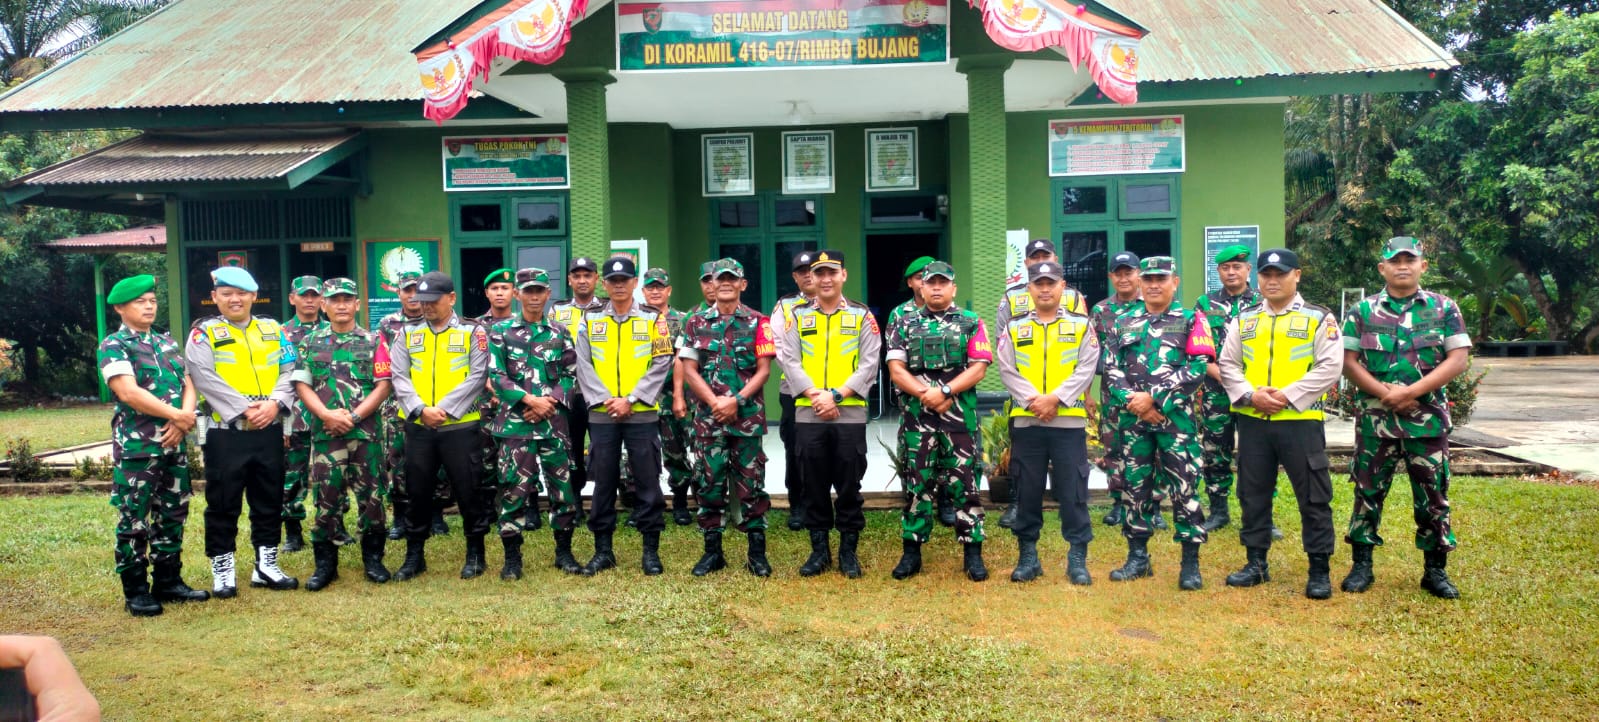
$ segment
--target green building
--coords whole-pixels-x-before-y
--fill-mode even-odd
[[[733,255],[753,270],[750,303],[768,309],[789,284],[789,255],[802,248],[836,248],[851,261],[847,294],[885,311],[905,297],[899,275],[909,259],[925,254],[950,259],[960,271],[960,299],[989,318],[1016,259],[1006,238],[1050,237],[1091,301],[1105,294],[1105,259],[1121,249],[1178,257],[1188,298],[1200,293],[1209,241],[1284,243],[1283,126],[1287,97],[1314,94],[1423,91],[1440,87],[1456,61],[1377,0],[1133,0],[1048,7],[1148,32],[1136,49],[1137,104],[1111,103],[1090,75],[1052,48],[1017,53],[994,43],[977,8],[935,0],[888,3],[739,0],[717,4],[749,11],[704,14],[700,44],[689,30],[696,2],[605,2],[583,9],[560,59],[547,65],[499,58],[488,64],[464,110],[440,125],[422,116],[424,88],[456,76],[420,77],[414,53],[519,3],[466,0],[181,0],[0,97],[0,131],[124,127],[143,131],[131,140],[13,180],[4,189],[6,202],[111,211],[161,220],[167,225],[171,327],[208,313],[208,272],[221,263],[245,264],[262,283],[259,312],[287,316],[287,281],[304,273],[354,276],[377,312],[394,306],[384,280],[405,266],[439,267],[456,277],[464,314],[482,313],[481,278],[499,266],[563,268],[570,257],[628,251],[673,273],[679,307],[696,301],[695,271],[702,260]],[[763,33],[797,27],[806,41],[766,44]],[[865,36],[848,26],[875,12]]]

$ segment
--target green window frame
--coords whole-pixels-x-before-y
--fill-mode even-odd
[[[1142,231],[1167,231],[1170,235],[1170,253],[1180,268],[1183,256],[1181,232],[1181,174],[1139,174],[1119,176],[1065,177],[1052,178],[1050,185],[1052,240],[1059,246],[1064,235],[1070,233],[1105,233],[1106,245],[1103,254],[1072,258],[1063,247],[1061,261],[1071,276],[1077,277],[1092,304],[1109,292],[1100,288],[1104,283],[1109,258],[1127,249],[1126,235]],[[1168,189],[1169,209],[1162,212],[1138,212],[1129,210],[1127,200],[1129,188],[1162,187]],[[1091,189],[1095,199],[1102,192],[1106,200],[1104,212],[1066,213],[1064,198],[1070,188]],[[1083,264],[1098,264],[1097,270],[1088,268]]]
[[[789,260],[779,257],[778,246],[800,243],[813,250],[819,250],[825,227],[825,196],[816,194],[784,195],[774,191],[758,191],[755,195],[709,199],[708,208],[711,246],[717,258],[731,255],[723,250],[725,246],[752,244],[758,246],[760,261],[757,265],[759,277],[754,279],[759,298],[746,293],[742,302],[763,311],[769,310],[780,296],[779,289],[788,279]],[[733,228],[722,228],[721,215],[724,204],[755,203],[758,218],[753,225]],[[778,206],[790,202],[809,202],[813,221],[807,225],[778,225]],[[746,263],[746,273],[752,271]]]
[[[873,192],[861,192],[861,214],[863,230],[872,233],[901,231],[910,232],[932,232],[944,229],[949,209],[949,197],[943,188],[929,188],[913,191]],[[906,199],[907,198],[929,198],[935,211],[933,220],[925,221],[885,222],[874,222],[872,202],[882,200]]]

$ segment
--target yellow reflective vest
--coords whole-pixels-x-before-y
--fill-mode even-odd
[[[1319,334],[1325,332],[1324,323],[1337,323],[1330,309],[1307,303],[1280,315],[1271,315],[1263,303],[1244,310],[1237,319],[1244,377],[1255,388],[1266,386],[1283,388],[1303,378],[1315,363],[1314,343]],[[1265,420],[1324,420],[1323,404],[1319,399],[1309,408],[1300,412],[1288,407],[1269,417],[1250,406],[1232,405],[1233,412]]]
[[[466,381],[471,372],[470,361],[473,327],[465,325],[452,325],[437,333],[425,322],[415,327],[407,329],[404,338],[410,361],[409,376],[416,393],[424,405],[437,407],[450,392]],[[449,426],[477,421],[480,417],[479,409],[475,408],[458,419],[447,419],[444,425]],[[405,410],[401,408],[398,415],[405,419]]]
[[[1067,314],[1062,312],[1050,323],[1041,323],[1033,314],[1011,321],[1006,328],[1015,354],[1017,371],[1040,395],[1051,393],[1073,375],[1079,363],[1079,352],[1090,327],[1090,319],[1084,316]],[[1059,416],[1087,418],[1083,394],[1075,399],[1061,399],[1064,408],[1059,411]],[[1036,416],[1024,406],[1013,404],[1010,417]],[[1089,359],[1089,363],[1097,363],[1097,359]]]
[[[222,381],[252,402],[270,398],[279,378],[284,355],[293,353],[292,348],[285,345],[281,325],[275,320],[253,316],[247,327],[242,330],[219,318],[209,322],[202,326],[211,346],[216,374]],[[212,413],[213,420],[221,422],[220,415]]]
[[[831,314],[824,314],[816,307],[807,303],[792,307],[791,315],[799,340],[799,350],[802,367],[816,388],[833,389],[842,388],[859,367],[859,345],[861,334],[872,332],[874,322],[866,306],[847,302]],[[866,400],[858,395],[852,395],[839,402],[839,406],[867,406]],[[796,393],[796,406],[811,406],[813,401],[808,397]]]
[[[633,316],[619,321],[603,311],[589,312],[584,314],[591,361],[596,374],[612,397],[628,397],[648,370],[654,357],[672,354],[671,341],[660,332],[656,314],[640,308]],[[634,402],[632,408],[634,412],[657,411],[657,405]],[[593,410],[604,410],[603,402],[589,406]]]
[[[1026,284],[1009,288],[1002,298],[1002,307],[1011,320],[1028,315],[1033,309],[1033,303]],[[1088,315],[1088,308],[1085,299],[1079,291],[1069,286],[1063,289],[1060,307],[1060,311],[1083,316]]]

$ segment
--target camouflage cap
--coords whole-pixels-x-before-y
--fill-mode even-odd
[[[722,258],[715,263],[714,272],[715,276],[720,276],[726,274],[730,274],[740,279],[745,278],[745,271],[742,263],[735,259],[731,258]]]
[[[1398,236],[1390,239],[1385,245],[1383,255],[1383,260],[1389,260],[1402,253],[1407,253],[1419,258],[1424,257],[1421,241],[1413,236]]]
[[[658,284],[664,286],[670,286],[670,282],[669,275],[666,270],[658,267],[654,267],[646,270],[641,277],[644,286],[648,286],[652,284]]]
[[[951,281],[955,281],[955,271],[951,265],[945,262],[939,261],[933,261],[925,266],[921,272],[921,276],[924,281],[934,277],[942,277]]]
[[[550,284],[547,271],[541,268],[531,267],[518,270],[515,275],[515,285],[520,290],[524,290],[530,287],[538,287],[549,288]]]
[[[143,274],[122,279],[114,285],[106,297],[106,304],[114,306],[123,304],[137,299],[146,293],[155,290],[156,280],[153,275]]]
[[[714,277],[717,261],[707,261],[700,264],[700,281],[710,280]]]
[[[1176,265],[1174,259],[1169,256],[1154,256],[1141,259],[1140,264],[1140,276],[1163,275],[1176,275]]]
[[[354,296],[358,295],[357,286],[356,282],[352,279],[345,277],[339,277],[326,280],[323,284],[321,292],[323,296],[330,297],[337,295],[347,295]]]
[[[422,277],[422,273],[418,271],[404,271],[398,274],[396,281],[396,287],[400,289],[416,286],[420,281]]]
[[[911,262],[905,270],[903,277],[908,279],[919,274],[930,264],[937,260],[929,256],[921,256]]]
[[[292,294],[297,296],[304,295],[308,293],[315,293],[321,296],[322,279],[313,275],[304,275],[291,280],[291,286]]]
[[[484,289],[496,283],[501,283],[512,284],[514,279],[514,272],[508,268],[500,268],[493,271],[486,276],[484,280]]]
[[[1218,265],[1224,263],[1237,261],[1247,263],[1249,263],[1251,254],[1249,247],[1241,244],[1234,244],[1221,249],[1214,257],[1214,262]]]

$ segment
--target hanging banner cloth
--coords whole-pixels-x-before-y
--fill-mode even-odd
[[[1137,100],[1138,46],[1147,30],[1098,3],[1077,4],[1051,0],[968,0],[972,7],[980,10],[988,37],[998,45],[1011,51],[1030,52],[1049,47],[1059,48],[1075,69],[1085,62],[1093,80],[1105,96],[1120,104],[1134,104]]]
[[[552,63],[562,55],[571,35],[571,25],[584,15],[588,0],[509,0],[500,7],[442,38],[436,37],[412,52],[418,60],[424,95],[424,117],[439,123],[449,119],[467,105],[475,77],[481,76],[486,83],[493,59],[502,57],[542,64]]]

